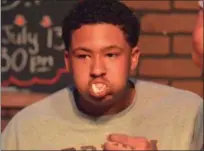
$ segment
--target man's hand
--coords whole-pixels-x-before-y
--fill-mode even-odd
[[[108,137],[108,141],[104,144],[104,150],[156,150],[156,144],[154,144],[150,141],[143,137],[133,137],[122,134],[112,134]]]
[[[203,10],[200,10],[199,14],[198,15],[197,20],[193,33],[193,46],[194,48],[192,54],[192,58],[196,65],[202,69],[203,71]]]

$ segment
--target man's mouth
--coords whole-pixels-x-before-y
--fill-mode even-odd
[[[109,93],[109,89],[108,85],[104,82],[95,82],[91,83],[90,87],[89,91],[90,89],[90,94],[95,97],[97,98],[101,98],[108,94]]]
[[[93,84],[92,85],[92,89],[94,93],[100,93],[105,91],[107,87],[105,84],[101,83],[95,83]]]

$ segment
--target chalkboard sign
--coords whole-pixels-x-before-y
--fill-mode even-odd
[[[6,87],[10,86],[14,86],[18,88],[26,88],[36,92],[54,92],[66,86],[72,82],[71,77],[67,72],[65,68],[64,61],[64,46],[63,42],[61,38],[61,24],[64,17],[69,11],[78,1],[68,0],[46,0],[48,1],[42,0],[2,0],[1,3],[2,14],[1,43],[1,82],[2,86]]]

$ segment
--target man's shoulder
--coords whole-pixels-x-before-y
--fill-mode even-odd
[[[186,90],[180,89],[167,85],[160,84],[152,82],[139,80],[135,82],[136,89],[138,86],[138,93],[144,96],[146,97],[144,98],[149,98],[154,100],[156,101],[160,100],[159,103],[162,103],[167,104],[170,106],[178,106],[186,108],[190,107],[191,109],[194,107],[198,108],[201,106],[203,106],[203,98],[197,94],[193,92]]]
[[[134,83],[136,88],[138,88],[138,90],[143,91],[149,91],[150,89],[154,91],[161,91],[159,92],[163,91],[174,92],[182,91],[182,90],[168,85],[164,84],[157,83],[152,81],[138,80],[133,80]]]
[[[23,119],[28,118],[39,118],[39,116],[47,115],[48,116],[53,114],[56,106],[62,106],[66,103],[70,103],[69,102],[71,98],[72,93],[71,89],[66,87],[51,94],[43,99],[28,106],[23,109],[17,113],[17,115],[13,118]]]
[[[152,117],[148,119],[153,121],[151,122],[159,121],[164,123],[174,123],[174,122],[179,120],[180,122],[178,123],[187,123],[195,121],[195,117],[199,117],[203,118],[203,98],[198,95],[195,93],[185,90],[179,89],[166,85],[143,81],[139,81],[136,84],[138,88],[139,92],[136,94],[141,95],[137,97],[140,98],[139,103],[138,103],[142,109],[142,114],[143,114],[147,117]],[[136,109],[138,110],[137,107],[136,105]]]

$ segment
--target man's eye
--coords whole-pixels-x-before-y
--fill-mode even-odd
[[[118,55],[119,54],[109,53],[105,55],[108,57],[117,57]]]
[[[77,55],[77,58],[81,59],[85,59],[89,57],[88,55]]]

